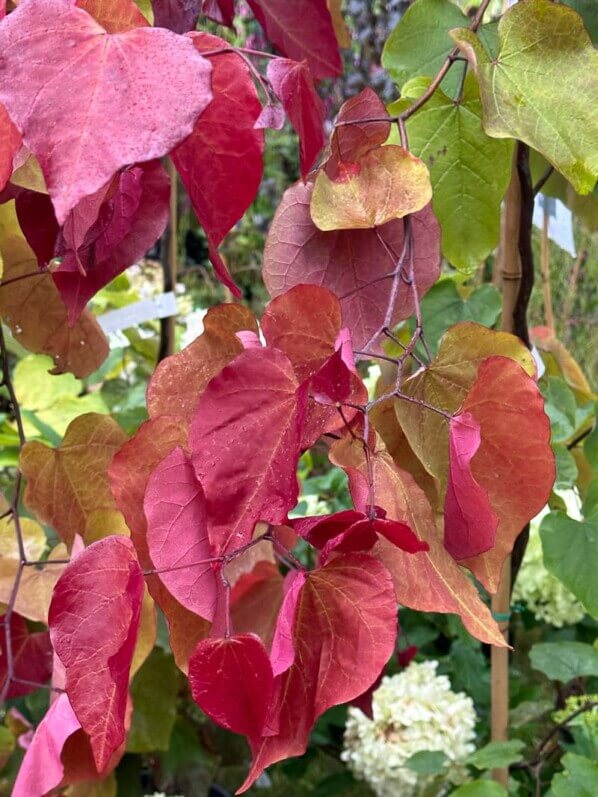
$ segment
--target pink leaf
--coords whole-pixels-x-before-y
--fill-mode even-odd
[[[412,660],[414,659],[418,652],[419,648],[412,645],[402,650],[397,651],[397,660],[400,667],[404,668],[408,667]]]
[[[210,621],[213,619],[216,605],[216,576],[210,561],[212,554],[207,531],[205,500],[202,488],[195,476],[192,465],[181,448],[177,448],[159,463],[149,479],[144,500],[144,508],[148,526],[147,535],[150,556],[161,580],[171,594],[186,608]]]
[[[210,381],[199,401],[190,429],[189,442],[194,468],[206,496],[210,540],[216,553],[234,550],[249,541],[256,523],[260,520],[276,524],[282,524],[298,497],[296,467],[300,451],[300,433],[304,415],[306,398],[305,391],[300,389],[290,362],[279,350],[266,348],[252,348],[244,351]]]
[[[203,0],[203,6],[202,10],[204,15],[218,23],[232,28],[233,26],[235,11],[235,0]]]
[[[268,345],[283,351],[292,363],[299,381],[306,384],[309,393],[313,395],[311,380],[329,359],[333,358],[317,387],[321,392],[320,399],[329,391],[338,395],[346,390],[346,371],[335,355],[336,350],[340,349],[342,362],[351,364],[349,373],[350,393],[344,395],[344,400],[350,396],[351,403],[360,404],[367,400],[367,392],[359,376],[355,371],[352,356],[348,352],[352,347],[347,331],[342,328],[341,306],[337,297],[329,290],[320,286],[299,284],[274,299],[267,307],[262,320],[262,328]],[[302,437],[302,448],[310,448],[321,435],[343,427],[344,423],[335,406],[323,406],[310,398],[308,402],[307,415]],[[352,420],[356,411],[347,407],[344,412],[347,421]]]
[[[326,172],[331,179],[336,179],[338,172],[338,168],[341,163],[356,163],[371,150],[384,144],[390,133],[391,126],[389,121],[384,121],[388,115],[384,103],[372,89],[368,88],[346,101],[342,106],[336,120],[337,124],[331,137],[330,150],[330,155],[324,167]],[[366,121],[371,118],[378,121]]]
[[[267,289],[274,298],[304,283],[325,287],[340,299],[344,325],[349,328],[354,347],[358,350],[369,342],[384,321],[396,260],[402,251],[404,240],[404,220],[394,220],[375,230],[347,230],[320,232],[313,223],[310,214],[311,185],[296,184],[287,190],[272,222],[265,247],[263,274]],[[414,270],[420,298],[438,278],[440,267],[440,230],[431,208],[427,207],[411,216],[415,251]],[[413,291],[402,281],[394,309],[392,325],[411,316],[414,311]],[[392,258],[387,249],[394,253]]]
[[[342,71],[342,64],[332,20],[325,0],[304,0],[300,3],[283,0],[248,0],[251,9],[269,39],[286,57],[299,61],[306,60],[314,78],[318,80],[339,75]]]
[[[117,536],[110,536],[92,545],[81,553],[65,570],[56,585],[49,613],[50,632],[55,651],[66,670],[66,690],[75,714],[89,738],[97,771],[102,771],[125,738],[125,716],[127,703],[129,675],[139,624],[144,585],[143,577],[130,540]]]
[[[470,413],[466,412],[455,416],[450,420],[449,435],[449,476],[444,508],[444,543],[447,550],[457,561],[486,552],[493,547],[499,520],[489,502],[488,494],[475,479],[471,470],[471,462],[480,446],[480,426]]]
[[[318,403],[326,404],[343,403],[349,398],[351,391],[351,379],[352,375],[343,358],[343,350],[339,349],[328,359],[311,379],[311,394]]]
[[[16,782],[12,793],[13,797],[32,797],[49,793],[59,786],[64,777],[64,766],[61,759],[61,754],[67,739],[82,727],[73,711],[67,695],[63,693],[52,704],[37,728],[20,767]]]
[[[55,255],[57,237],[61,231],[56,219],[53,206],[50,197],[46,194],[39,193],[32,190],[17,188],[15,199],[15,207],[20,227],[36,257],[40,266],[47,266]]]
[[[211,719],[229,730],[258,739],[262,731],[272,695],[274,682],[271,664],[262,642],[254,634],[233,635],[227,639],[206,639],[199,643],[189,662],[189,679],[194,700]]]
[[[73,6],[71,0],[25,0],[0,26],[0,98],[23,137],[24,143],[39,160],[60,225],[81,199],[100,190],[121,167],[163,156],[191,133],[197,118],[211,100],[210,80],[211,66],[199,54],[190,40],[159,28],[144,27],[110,35],[86,12]]]
[[[49,636],[46,631],[30,633],[24,618],[14,612],[10,615],[10,625],[9,630],[11,639],[13,660],[13,676],[39,684],[45,684],[50,678],[52,671],[52,648]],[[5,626],[6,614],[0,620],[0,690],[4,687],[8,672]],[[7,699],[26,695],[34,691],[36,687],[13,680],[7,691]]]
[[[282,674],[292,665],[295,658],[295,651],[293,639],[294,624],[297,606],[301,590],[305,582],[306,573],[302,571],[291,571],[286,575],[284,587],[285,594],[275,629],[270,656],[273,672],[275,676]]]
[[[244,214],[256,195],[262,178],[264,138],[263,131],[255,129],[255,123],[261,112],[261,104],[250,73],[246,65],[238,55],[228,52],[210,57],[213,68],[212,83],[213,101],[199,118],[191,135],[172,154],[173,161],[189,194],[195,213],[208,238],[211,258],[219,279],[238,296],[239,291],[216,250],[230,230]],[[227,48],[228,44],[218,37],[204,33],[190,35],[197,52]]]
[[[200,10],[201,0],[152,0],[152,6],[154,14],[154,26],[166,28],[176,33],[181,34],[194,30],[196,26]]]
[[[169,177],[159,161],[151,161],[124,170],[116,180],[113,190],[107,193],[92,224],[87,227],[96,210],[97,204],[93,195],[81,201],[68,217],[69,229],[65,224],[63,245],[58,247],[57,254],[63,258],[60,268],[53,272],[53,278],[69,311],[69,322],[73,324],[93,296],[119,274],[146,254],[163,232],[168,221],[170,190]],[[81,266],[86,273],[82,275]]]
[[[378,535],[382,535],[399,548],[409,553],[416,553],[428,550],[428,545],[419,540],[407,524],[385,518],[383,510],[376,508],[377,517],[371,518],[364,513],[356,510],[347,510],[326,516],[302,518],[294,522],[294,527],[297,532],[315,547],[322,550],[321,561],[324,562],[333,551],[351,552],[368,550],[376,544]]]
[[[3,190],[11,177],[13,170],[13,161],[21,147],[22,142],[20,133],[11,120],[5,108],[0,104],[0,190]]]
[[[324,128],[325,113],[323,104],[315,90],[312,76],[306,62],[299,62],[287,59],[274,59],[269,62],[267,69],[267,76],[277,97],[280,99],[287,114],[300,139],[301,173],[305,180],[325,143]]]
[[[254,755],[253,766],[239,793],[247,790],[266,767],[279,760],[305,752],[312,726],[318,717],[330,707],[350,701],[363,693],[376,679],[394,650],[397,627],[397,611],[395,594],[389,574],[380,562],[365,554],[348,554],[333,558],[323,567],[307,574],[297,602],[293,634],[295,658],[291,667],[276,678],[274,695],[262,739],[249,739]]]
[[[365,715],[371,719],[373,716],[372,706],[373,694],[380,685],[384,674],[384,668],[378,677],[371,685],[371,686],[355,699],[351,701],[350,705],[360,709]]]
[[[284,127],[286,116],[283,108],[277,104],[268,103],[263,107],[259,117],[253,126],[257,129],[272,129],[279,130]]]
[[[336,295],[328,289],[319,286],[300,284],[288,291],[279,295],[269,303],[264,313],[261,324],[265,339],[269,345],[284,352],[294,366],[298,381],[302,382],[310,378],[326,361],[335,351],[335,343],[342,327],[341,305]]]

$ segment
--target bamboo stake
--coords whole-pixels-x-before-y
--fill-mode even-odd
[[[499,249],[497,255],[497,270],[503,282],[503,307],[501,327],[504,331],[514,332],[514,322],[513,315],[518,296],[521,279],[521,263],[518,246],[521,205],[521,195],[519,179],[514,165],[511,180],[505,199],[501,224]],[[491,738],[493,742],[507,741],[508,737],[509,689],[509,648],[499,648],[492,646],[491,651]],[[491,608],[494,616],[506,640],[508,641],[511,585],[511,561],[509,556],[504,565],[498,592],[492,597]],[[493,780],[508,788],[508,768],[501,768],[493,770]]]
[[[500,742],[508,740],[509,705],[509,649],[492,646],[491,651],[491,741]],[[493,615],[506,641],[508,641],[511,591],[511,558],[508,557],[504,565],[498,592],[493,596],[491,606]],[[508,767],[493,770],[493,780],[508,788],[509,775]]]
[[[167,169],[170,179],[170,205],[166,252],[163,253],[163,280],[164,292],[174,291],[176,286],[178,267],[178,184],[177,173],[172,160],[167,158]],[[161,320],[160,348],[158,358],[158,362],[174,353],[176,341],[176,317],[172,316]]]
[[[501,225],[499,245],[496,262],[498,274],[503,285],[503,307],[501,325],[501,330],[509,332],[514,332],[514,324],[513,313],[517,300],[521,278],[521,264],[518,246],[519,224],[521,201],[520,185],[515,167],[513,167],[512,177],[505,197]]]
[[[562,317],[562,322],[565,335],[567,335],[568,329],[567,322],[572,312],[580,271],[586,260],[589,252],[583,248],[579,253],[572,268],[569,280],[566,298],[563,306]]]
[[[550,275],[549,244],[548,230],[549,222],[549,215],[548,210],[545,205],[543,213],[543,223],[541,239],[541,246],[540,259],[544,304],[544,312],[545,324],[553,331],[555,327],[551,288]]]

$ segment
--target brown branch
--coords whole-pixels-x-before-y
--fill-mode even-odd
[[[15,677],[13,643],[11,632],[11,622],[15,607],[18,592],[25,564],[27,560],[18,510],[22,480],[22,473],[18,468],[10,508],[10,515],[14,524],[19,560],[18,567],[4,617],[5,650],[6,660],[6,679],[0,693],[0,704],[4,703]],[[20,449],[26,441],[20,409],[10,374],[10,366],[8,352],[2,326],[0,323],[0,353],[2,364],[3,377],[2,381],[8,392],[14,418],[17,427]]]
[[[534,204],[534,197],[529,164],[529,147],[522,142],[518,142],[517,147],[516,166],[520,184],[521,196],[520,222],[519,227],[518,246],[521,263],[521,279],[518,295],[513,314],[514,330],[515,334],[531,349],[527,319],[527,312],[534,283],[534,262],[532,246],[532,231]]]
[[[33,272],[30,272],[23,274],[4,280],[0,280],[0,288],[2,288],[25,279],[43,275],[52,271],[47,267],[42,267]]]
[[[177,272],[177,244],[178,216],[178,189],[177,174],[171,159],[167,158],[167,165],[170,178],[170,200],[169,223],[167,231],[162,240],[161,258],[163,275],[163,286],[164,292],[174,291],[176,286]],[[161,319],[160,324],[160,339],[158,357],[158,362],[175,352],[176,322],[174,315]]]
[[[598,701],[589,700],[572,712],[547,732],[538,745],[533,755],[530,759],[513,764],[512,769],[535,769],[541,770],[543,763],[554,751],[558,746],[558,744],[549,747],[552,740],[572,722],[577,717],[586,712],[598,707]]]

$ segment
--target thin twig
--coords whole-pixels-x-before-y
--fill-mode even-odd
[[[555,168],[553,166],[549,166],[548,168],[538,181],[533,187],[533,193],[534,197],[540,192],[553,173]]]
[[[397,123],[402,146],[408,150],[408,140],[406,130],[406,121],[429,101],[444,79],[454,63],[464,60],[457,45],[445,59],[440,69],[423,94],[408,108],[400,114],[394,116],[378,117],[366,119],[355,119],[338,122],[335,126],[381,122]],[[491,0],[483,0],[468,29],[475,33],[481,24],[485,13]]]
[[[44,267],[36,270],[36,271],[23,274],[4,280],[0,280],[0,289],[14,283],[30,278],[43,275],[52,272],[48,267]]]

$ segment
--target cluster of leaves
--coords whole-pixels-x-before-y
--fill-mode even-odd
[[[148,694],[172,708],[180,682],[164,651],[154,650],[158,615],[166,621],[168,646],[200,710],[219,725],[247,738],[254,760],[239,792],[247,791],[270,764],[305,753],[313,726],[327,710],[367,695],[397,648],[397,607],[457,616],[478,643],[507,645],[476,584],[494,594],[520,531],[548,502],[557,472],[562,483],[573,484],[570,444],[590,425],[590,390],[578,398],[562,381],[544,383],[552,429],[532,356],[519,337],[490,329],[499,309],[481,288],[464,301],[452,282],[438,282],[442,256],[468,274],[497,246],[500,202],[509,184],[514,139],[536,148],[581,194],[589,194],[596,181],[594,48],[577,12],[546,0],[526,0],[505,14],[498,25],[481,25],[487,1],[471,21],[451,4],[417,0],[388,41],[383,60],[402,93],[390,110],[367,88],[341,108],[324,154],[324,108],[314,84],[341,71],[338,43],[346,34],[338,1],[248,0],[252,13],[281,56],[257,53],[196,29],[199,13],[230,27],[235,12],[233,0],[152,2],[154,26],[131,0],[23,0],[0,22],[3,192],[0,210],[0,315],[22,347],[54,360],[53,387],[25,400],[36,419],[20,411],[19,372],[11,380],[3,334],[4,379],[17,431],[19,454],[15,490],[2,518],[1,700],[20,698],[49,683],[53,699],[30,740],[12,793],[19,797],[108,783],[124,754],[168,745],[175,714],[170,712],[159,740],[147,729],[157,711]],[[255,198],[263,173],[264,129],[280,129],[286,115],[298,134],[301,180],[284,194],[268,233],[262,273],[272,300],[259,321],[239,302],[210,309],[202,336],[155,368],[147,387],[147,422],[124,429],[88,395],[72,421],[65,406],[108,355],[108,344],[86,303],[154,244],[168,223],[171,185],[160,158],[170,157],[206,236],[214,272],[236,297],[240,293],[218,248]],[[297,517],[299,459],[318,444],[347,479],[352,506],[315,516]],[[558,526],[572,520],[549,516],[542,531],[548,560],[568,587],[596,556],[591,524],[582,526],[589,545],[570,548]],[[358,364],[367,359],[389,366],[370,398]],[[571,586],[591,615],[598,611],[590,578]],[[557,343],[539,330],[538,340],[568,377]],[[569,761],[563,780],[578,777],[579,761]],[[436,33],[421,52],[431,13]],[[584,443],[589,461],[595,454],[595,433]],[[24,441],[31,422],[41,439]],[[41,523],[56,536],[52,547]]]

